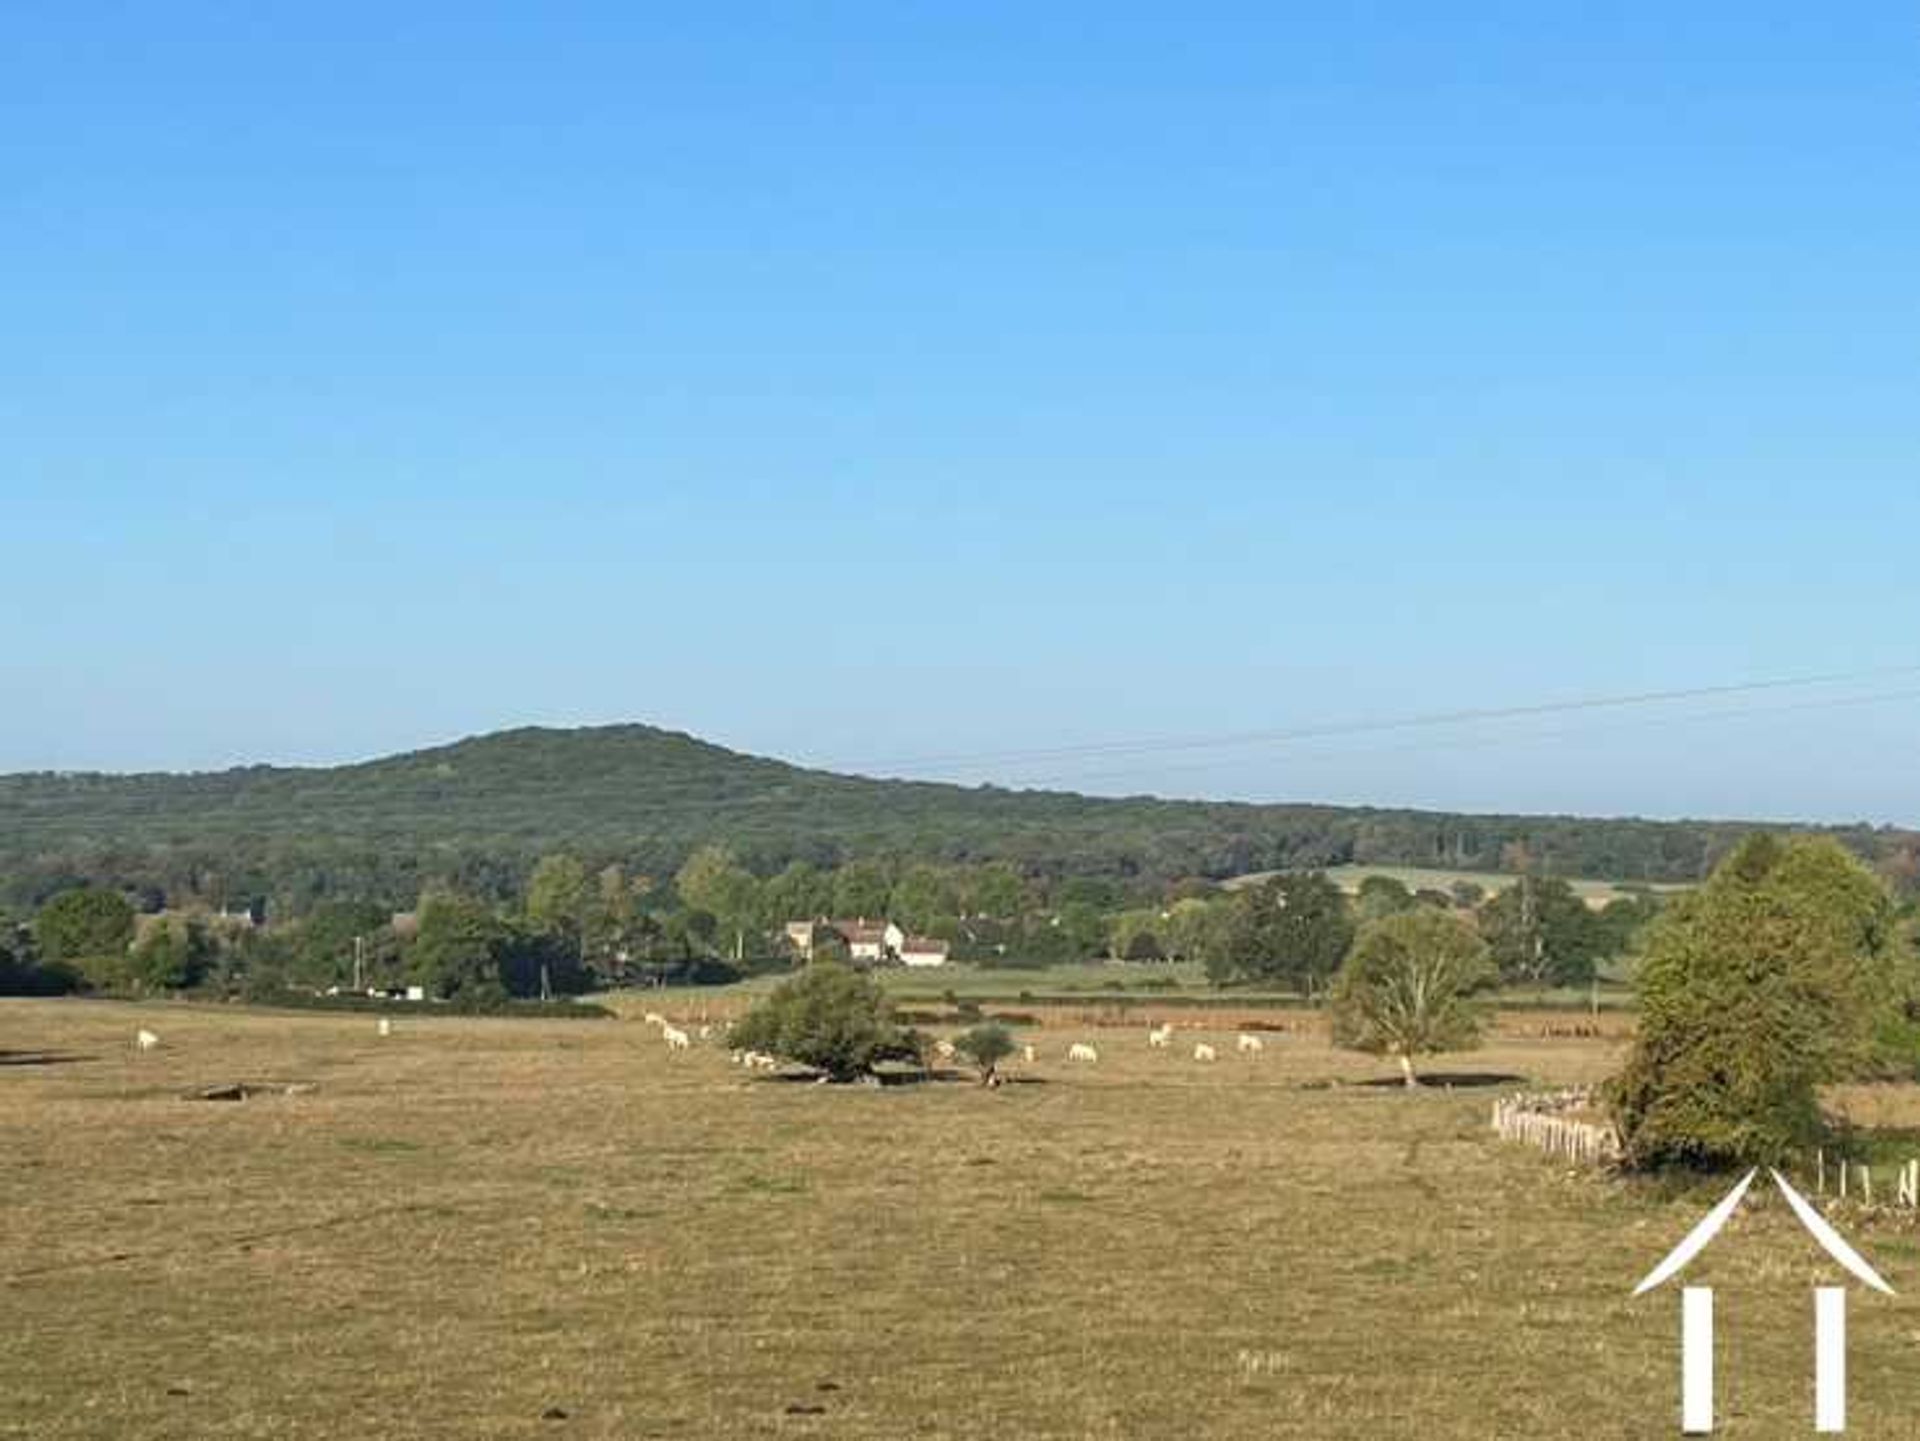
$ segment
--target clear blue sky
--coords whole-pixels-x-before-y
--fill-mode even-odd
[[[0,17],[0,767],[188,767],[361,757],[512,724],[650,720],[795,760],[1118,790],[1618,813],[1920,818],[1919,699],[1775,708],[1911,688],[1920,677],[1616,713],[1190,752],[1004,759],[1003,751],[1191,736],[1920,663],[1920,20],[1908,4],[1368,5],[73,5],[27,2]]]

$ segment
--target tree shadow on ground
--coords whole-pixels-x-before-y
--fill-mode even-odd
[[[1416,1089],[1443,1090],[1481,1088],[1510,1086],[1525,1083],[1526,1077],[1516,1074],[1492,1072],[1429,1072],[1416,1076]],[[1356,1088],[1403,1090],[1408,1089],[1403,1078],[1398,1075],[1348,1083]]]
[[[977,1074],[969,1071],[938,1068],[925,1071],[915,1068],[902,1068],[884,1070],[841,1085],[890,1088],[925,1085],[961,1085],[984,1089]],[[812,1085],[829,1083],[823,1075],[802,1070],[784,1070],[753,1077],[757,1082]],[[999,1087],[1047,1085],[1046,1079],[1037,1076],[1000,1073],[997,1082]]]
[[[51,1066],[89,1062],[98,1058],[91,1056],[57,1052],[23,1051],[0,1050],[0,1067],[18,1066],[23,1067]]]

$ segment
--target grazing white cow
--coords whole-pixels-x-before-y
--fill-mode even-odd
[[[662,1036],[668,1045],[670,1050],[690,1049],[691,1039],[687,1032],[671,1025],[665,1025],[662,1029]]]
[[[953,1060],[957,1053],[955,1046],[950,1040],[940,1039],[936,1041],[934,1049],[938,1058],[942,1060]]]
[[[378,1034],[382,1037],[387,1037],[391,1035],[391,1019],[386,1017],[381,1017],[378,1021]]]
[[[1098,1061],[1098,1053],[1092,1045],[1085,1043],[1075,1042],[1068,1048],[1067,1057],[1068,1061],[1092,1063]]]
[[[776,1070],[779,1064],[777,1058],[765,1053],[754,1051],[748,1051],[743,1054],[742,1063],[747,1069]]]
[[[1260,1037],[1247,1033],[1240,1033],[1237,1038],[1237,1049],[1242,1054],[1257,1056],[1264,1051],[1264,1044]]]
[[[707,1040],[711,1037],[713,1030],[712,1025],[701,1025],[698,1030],[698,1038],[703,1041]]]
[[[1035,1047],[1029,1044],[1022,1047],[1023,1059],[1026,1063],[1031,1064],[1036,1061],[1037,1055]]]
[[[1172,1037],[1172,1025],[1168,1023],[1150,1029],[1148,1036],[1149,1046],[1155,1048],[1169,1048]]]
[[[1204,1042],[1195,1044],[1193,1052],[1193,1059],[1198,1062],[1210,1063],[1217,1060],[1217,1052],[1214,1046]]]
[[[664,1016],[656,1012],[648,1011],[643,1018],[643,1023],[649,1025],[666,1026],[667,1022]]]
[[[136,1047],[139,1052],[147,1052],[158,1048],[160,1044],[160,1038],[155,1033],[143,1028],[137,1031],[135,1042]]]

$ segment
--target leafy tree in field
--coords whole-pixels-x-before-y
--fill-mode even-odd
[[[528,884],[525,907],[529,922],[541,933],[570,940],[577,949],[582,943],[594,889],[585,867],[577,858],[564,853],[554,853],[542,857],[535,867]]]
[[[1608,901],[1598,914],[1600,956],[1607,960],[1628,955],[1635,950],[1647,928],[1661,912],[1662,902],[1657,895],[1650,893],[1616,896]]]
[[[675,888],[689,907],[712,916],[722,945],[737,959],[746,953],[748,935],[757,937],[764,924],[761,913],[762,895],[759,880],[737,862],[726,847],[710,845],[696,850],[675,876]]]
[[[757,1050],[822,1071],[834,1081],[848,1081],[869,1073],[878,1061],[912,1054],[911,1038],[893,1022],[891,1006],[879,985],[870,976],[833,963],[816,961],[797,975],[781,983],[732,1027],[729,1044],[738,1049]]]
[[[581,958],[604,982],[616,983],[623,979],[636,958],[642,956],[657,925],[642,909],[641,901],[652,884],[647,877],[630,877],[623,866],[612,864],[601,869],[593,879],[583,915],[580,944]]]
[[[1106,946],[1108,929],[1105,916],[1097,906],[1085,900],[1070,900],[1062,906],[1057,916],[1058,930],[1064,939],[1068,956],[1072,960],[1083,960],[1100,954]]]
[[[1470,1048],[1478,1042],[1485,1015],[1474,997],[1493,985],[1497,976],[1486,946],[1470,926],[1446,912],[1424,907],[1375,920],[1362,928],[1336,980],[1332,1004],[1333,1038],[1338,1045],[1397,1058],[1409,1088],[1417,1084],[1413,1059],[1422,1054]]]
[[[956,1051],[976,1067],[983,1085],[993,1085],[997,1080],[997,1065],[1015,1052],[1015,1042],[1011,1031],[1003,1024],[991,1022],[972,1027],[956,1037],[953,1043]]]
[[[1609,1091],[1630,1163],[1645,1168],[1666,1165],[1777,1164],[1802,1155],[1824,1135],[1816,1087],[1872,1068],[1882,1030],[1911,986],[1911,961],[1897,941],[1892,902],[1879,878],[1832,840],[1761,835],[1749,838],[1727,857],[1704,886],[1673,901],[1649,931],[1636,979],[1641,1017],[1634,1049]]]
[[[468,996],[479,999],[505,999],[506,991],[501,972],[501,955],[508,938],[507,928],[489,908],[468,896],[438,893],[423,900],[419,908],[417,934],[408,957],[409,967],[418,982],[440,997]]]
[[[77,989],[82,982],[78,971],[65,962],[39,960],[35,955],[31,930],[0,919],[0,995],[55,995]]]
[[[1261,886],[1242,891],[1235,898],[1223,953],[1209,961],[1209,976],[1217,982],[1244,981],[1291,985],[1311,996],[1339,968],[1355,932],[1345,895],[1323,872],[1283,874]]]
[[[1221,979],[1231,973],[1225,968],[1230,939],[1229,932],[1235,903],[1231,898],[1222,896],[1213,898],[1190,897],[1176,900],[1170,908],[1170,918],[1167,923],[1171,952],[1180,959],[1202,964],[1210,977],[1216,977],[1216,965],[1222,966]]]
[[[1359,885],[1355,902],[1358,919],[1362,924],[1412,909],[1416,902],[1413,892],[1400,879],[1382,875],[1371,875],[1364,878]]]
[[[1485,903],[1480,910],[1480,929],[1492,951],[1502,979],[1511,984],[1546,985],[1582,985],[1592,979],[1596,964],[1606,950],[1606,932],[1596,915],[1565,880],[1525,874]]]
[[[386,908],[366,901],[330,900],[315,907],[297,927],[292,935],[293,956],[292,977],[312,987],[349,983],[353,979],[356,948],[362,959],[362,979],[370,983],[392,970],[397,957],[397,939],[391,929],[391,912]]]
[[[62,892],[46,903],[35,918],[34,932],[41,955],[52,961],[78,961],[89,958],[122,958],[132,940],[135,926],[135,913],[130,903],[118,892],[96,886]]]
[[[582,962],[576,945],[565,937],[539,928],[504,926],[495,950],[499,981],[509,995],[520,997],[579,995],[590,988],[592,976]]]
[[[215,956],[215,948],[204,927],[195,921],[168,918],[152,924],[127,955],[124,973],[135,988],[145,991],[183,990],[196,985],[208,970]]]

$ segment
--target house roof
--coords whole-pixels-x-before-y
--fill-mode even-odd
[[[909,936],[904,939],[901,948],[904,953],[926,954],[930,953],[947,954],[951,944],[946,940],[928,937]]]

